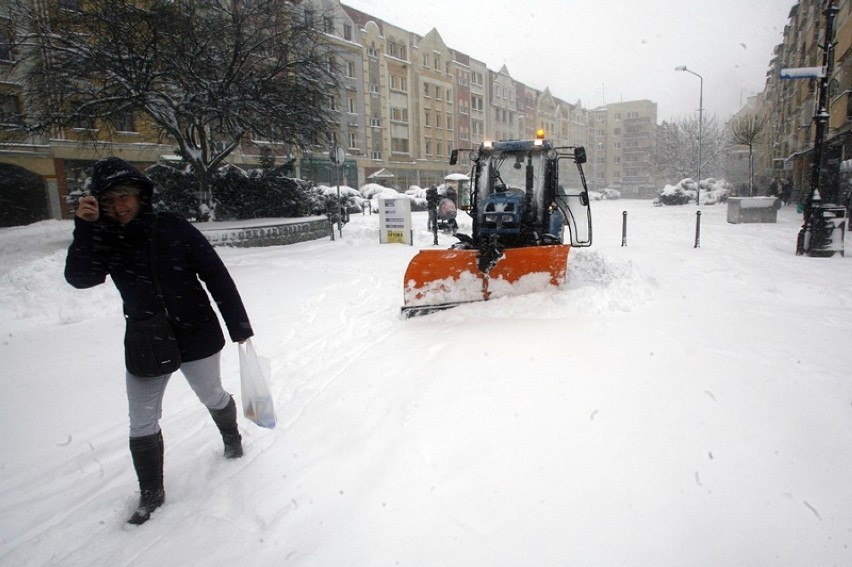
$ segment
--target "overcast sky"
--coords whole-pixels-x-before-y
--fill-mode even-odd
[[[574,0],[343,0],[343,3],[422,36],[435,27],[447,45],[486,63],[489,68],[497,71],[505,63],[512,77],[539,90],[549,87],[554,95],[573,103],[580,100],[587,109],[606,103],[643,99],[658,103],[658,122],[697,115],[702,81],[690,74],[673,70],[682,64],[702,76],[705,119],[714,115],[724,121],[743,106],[749,96],[762,91],[773,50],[782,40],[790,9],[797,3],[791,0]]]

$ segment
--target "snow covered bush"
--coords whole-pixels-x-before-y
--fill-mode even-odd
[[[683,205],[689,203],[690,200],[694,198],[696,187],[695,182],[691,179],[687,178],[682,180],[675,185],[666,185],[659,193],[659,201],[666,205]]]
[[[366,201],[358,190],[349,186],[341,185],[339,188],[339,193],[341,204],[346,207],[347,211],[351,213],[362,211],[362,203]],[[316,188],[325,195],[337,199],[338,189],[336,185],[333,187],[324,185],[320,185]]]
[[[309,216],[317,207],[308,190],[308,185],[305,181],[276,174],[274,170],[264,169],[245,170],[231,165],[222,167],[210,181],[214,204],[213,210],[203,210],[198,206],[196,177],[186,168],[180,168],[167,164],[157,164],[145,170],[157,187],[154,206],[180,214],[186,218],[196,220],[234,220],[256,218],[289,218]]]
[[[420,198],[415,198],[408,194],[399,192],[395,189],[373,183],[369,183],[360,188],[360,192],[363,198],[370,200],[372,212],[378,212],[379,208],[378,200],[381,198],[406,198],[412,200],[412,210],[425,210],[425,198],[421,199],[423,203],[422,208],[417,208]]]
[[[385,193],[397,193],[396,189],[389,188],[376,183],[369,183],[362,186],[359,191],[361,196],[367,199],[372,199],[375,195]]]
[[[152,179],[155,187],[154,200],[154,206],[159,209],[174,212],[188,219],[197,219],[201,217],[197,194],[198,190],[197,178],[188,167],[176,167],[170,164],[158,163],[147,168],[145,174]]]
[[[669,205],[682,205],[696,200],[696,196],[698,185],[692,178],[685,178],[675,185],[667,185],[659,192],[659,200],[662,204]],[[730,183],[723,180],[717,180],[714,178],[707,178],[700,181],[702,203],[709,205],[724,202],[731,193],[733,189]]]

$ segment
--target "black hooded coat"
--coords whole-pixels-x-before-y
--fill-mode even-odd
[[[107,158],[96,163],[92,180],[92,193],[96,198],[117,185],[135,185],[141,189],[141,208],[139,214],[125,226],[115,222],[102,213],[97,221],[89,222],[75,217],[74,237],[66,258],[65,279],[75,288],[88,288],[104,283],[107,275],[111,277],[123,300],[125,316],[136,319],[146,319],[163,310],[164,301],[171,316],[183,361],[187,362],[208,357],[221,350],[225,343],[223,332],[202,282],[214,299],[225,322],[232,342],[244,340],[254,335],[239,293],[224,264],[212,246],[194,226],[180,216],[166,212],[154,213],[151,204],[153,186],[150,180],[129,164],[117,158]],[[151,237],[156,215],[156,267],[164,300],[159,299],[152,277]]]

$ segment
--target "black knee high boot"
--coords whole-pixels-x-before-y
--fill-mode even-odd
[[[163,460],[164,448],[162,432],[156,434],[140,437],[131,437],[129,444],[135,470],[138,478],[140,490],[140,499],[138,507],[128,522],[137,525],[145,523],[150,517],[151,513],[164,503],[165,497],[163,482]]]
[[[216,410],[209,410],[214,421],[221,433],[224,443],[224,457],[227,459],[234,459],[243,456],[243,450],[241,442],[241,436],[238,429],[237,420],[237,408],[232,396],[228,403],[224,408]]]

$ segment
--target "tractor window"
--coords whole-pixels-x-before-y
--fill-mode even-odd
[[[479,198],[484,200],[491,194],[497,192],[513,192],[525,194],[527,190],[527,166],[530,162],[533,167],[532,185],[530,188],[534,196],[531,204],[535,209],[535,215],[538,219],[542,213],[537,204],[542,202],[542,197],[544,190],[544,156],[540,154],[533,155],[531,161],[526,152],[518,153],[496,152],[485,164],[480,175],[478,187]]]
[[[570,235],[570,243],[575,246],[590,246],[592,240],[591,213],[586,192],[577,166],[572,158],[563,158],[559,160],[556,196],[556,204],[565,217],[565,223],[568,227]]]

